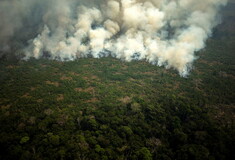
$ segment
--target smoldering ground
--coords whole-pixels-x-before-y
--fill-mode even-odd
[[[108,55],[127,61],[136,60],[145,60],[151,63],[168,68],[174,68],[183,76],[187,75],[191,67],[192,63],[196,58],[195,53],[205,47],[205,41],[212,34],[212,30],[220,21],[218,13],[221,7],[226,4],[226,0],[124,0],[43,0],[39,1],[35,0],[0,0],[0,13],[1,17],[0,26],[0,56],[10,54],[19,55],[26,60],[32,57],[36,58],[40,58],[46,55],[49,59],[63,60],[72,60],[90,55],[96,58]]]

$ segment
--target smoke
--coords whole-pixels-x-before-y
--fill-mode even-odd
[[[88,56],[91,55],[96,58],[109,55],[126,61],[137,60],[145,60],[153,64],[163,65],[167,68],[172,68],[177,69],[181,76],[186,76],[191,68],[192,62],[196,59],[195,52],[205,47],[205,40],[212,34],[212,30],[220,21],[218,14],[220,7],[226,4],[227,0],[128,0],[43,0],[39,1],[35,0],[0,0],[0,13],[1,17],[0,28],[0,55],[12,50],[16,44],[21,47],[16,48],[25,55],[23,59],[47,57],[51,59],[66,61]]]

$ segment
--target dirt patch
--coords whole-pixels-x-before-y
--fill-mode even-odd
[[[95,80],[99,80],[99,78],[97,76],[93,75],[92,77],[91,75],[91,79]]]
[[[62,76],[60,79],[63,80],[69,80],[69,81],[74,79],[71,77]]]
[[[212,61],[211,64],[216,66],[219,65],[223,65],[223,63],[216,61]]]
[[[43,99],[38,99],[37,102],[39,103],[43,102]]]
[[[205,73],[200,70],[197,69],[193,71],[198,75],[203,75],[203,73]]]
[[[1,109],[5,110],[10,108],[12,106],[10,105],[3,105],[5,106],[1,106]]]
[[[33,124],[35,124],[36,118],[37,117],[33,117],[33,116],[29,118],[28,123]]]
[[[121,69],[125,70],[129,67],[127,65],[122,65]]]
[[[128,81],[137,81],[135,79],[131,78],[129,78]]]
[[[89,67],[91,65],[85,64],[84,63],[83,67]]]
[[[56,120],[58,124],[62,126],[66,123],[69,118],[69,116],[64,114],[63,114],[59,116],[57,120]]]
[[[88,76],[84,76],[81,78],[87,82],[88,83],[92,83],[101,81],[100,80],[100,78],[94,75],[86,75]]]
[[[180,83],[178,82],[176,82],[173,86],[172,88],[175,90],[179,89],[180,87]]]
[[[4,116],[5,115],[6,116],[10,116],[10,112],[9,111],[5,112]]]
[[[32,91],[34,91],[38,88],[34,87],[31,87],[30,90]]]
[[[89,88],[83,90],[84,92],[88,92],[89,93],[94,94],[94,90],[95,91],[93,87],[89,87]]]
[[[205,61],[207,60],[200,59],[199,62],[205,64],[206,64],[210,66],[215,66],[222,65],[222,63],[217,61]]]
[[[119,72],[115,72],[114,75],[121,75],[123,74]]]
[[[89,115],[88,118],[91,119],[95,119],[95,116],[93,115]]]
[[[77,92],[82,92],[84,90],[81,88],[75,88],[74,90]]]
[[[57,82],[46,81],[46,84],[51,85],[58,87],[59,85],[59,83]]]
[[[29,95],[29,93],[24,94],[21,98],[30,98],[33,97]]]
[[[47,110],[44,110],[44,112],[46,115],[50,115],[53,114],[53,110],[49,109],[45,109]]]
[[[80,76],[80,74],[73,72],[69,72],[70,75],[75,76]]]
[[[122,98],[121,98],[118,100],[125,104],[131,103],[132,99],[131,97],[127,96]]]
[[[39,65],[44,68],[48,66],[44,64],[43,64]]]
[[[69,104],[68,107],[73,108],[76,106],[73,104]]]
[[[89,80],[91,78],[84,76],[83,79],[85,80]]]
[[[18,125],[18,129],[21,129],[25,128],[26,125],[22,122]]]
[[[232,75],[222,71],[220,71],[219,74],[220,77],[225,78],[230,78],[235,79],[235,76]]]
[[[195,88],[198,90],[202,90],[200,89],[202,85],[202,79],[198,78],[197,80],[196,78],[193,82],[195,86]]]
[[[96,98],[92,98],[92,99],[86,101],[86,103],[95,103],[100,101]]]
[[[18,67],[13,65],[9,65],[5,68],[12,69],[14,69]]]
[[[64,100],[64,95],[63,94],[59,94],[56,99],[57,101],[61,101]]]
[[[233,127],[234,122],[235,118],[235,106],[234,104],[228,105],[220,104],[216,106],[209,106],[212,107],[214,110],[215,108],[215,111],[210,113],[212,115],[213,119],[214,119],[223,125],[227,127]]]
[[[153,72],[144,72],[141,74],[146,75],[155,75],[155,73]]]
[[[86,92],[92,94],[94,94],[95,90],[93,87],[90,87],[85,89],[79,88],[78,88],[73,89],[77,92]]]

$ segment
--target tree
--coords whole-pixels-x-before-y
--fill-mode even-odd
[[[137,153],[138,159],[143,160],[152,160],[152,155],[148,149],[149,148],[143,147],[141,149],[137,151]]]

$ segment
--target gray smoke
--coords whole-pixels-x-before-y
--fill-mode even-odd
[[[182,76],[187,75],[191,67],[192,62],[196,59],[195,52],[205,47],[205,41],[212,33],[212,29],[219,23],[218,12],[221,6],[226,4],[228,0],[43,0],[39,1],[35,0],[0,0],[0,13],[1,17],[0,26],[0,46],[1,54],[10,51],[15,47],[11,47],[19,45],[18,49],[23,53],[24,59],[32,58],[40,58],[46,55],[49,59],[66,60],[72,60],[90,55],[96,58],[109,55],[126,61],[137,60],[145,60],[156,65],[177,69]]]

